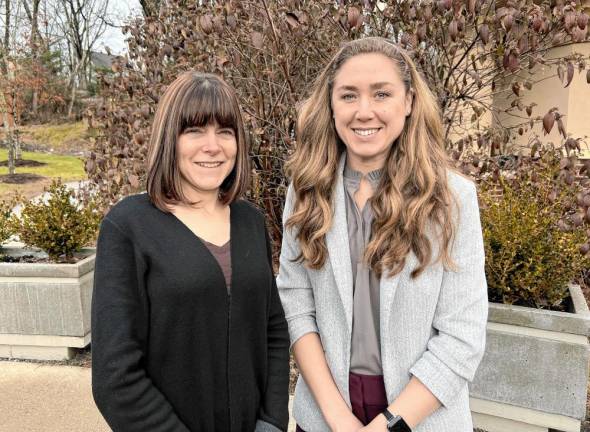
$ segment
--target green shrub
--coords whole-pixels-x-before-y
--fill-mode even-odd
[[[97,206],[95,200],[82,192],[74,193],[59,181],[53,181],[48,190],[49,196],[47,200],[35,202],[31,201],[24,203],[20,218],[15,218],[15,224],[20,240],[28,246],[35,246],[44,250],[52,261],[58,261],[62,256],[68,261],[72,260],[74,254],[93,239],[97,230],[101,215],[97,210]]]
[[[482,209],[482,222],[486,259],[486,272],[490,301],[541,308],[563,309],[563,300],[569,296],[567,285],[575,280],[589,263],[587,255],[579,251],[586,238],[583,216],[575,212],[576,183],[563,182],[559,174],[559,155],[547,152],[541,159],[522,164],[508,176],[497,173],[481,184],[480,200]]]
[[[0,200],[0,250],[3,243],[14,234],[13,227],[11,220],[12,203],[10,201]]]

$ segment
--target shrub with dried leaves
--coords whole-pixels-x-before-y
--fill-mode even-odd
[[[223,2],[190,2],[170,0],[157,12],[131,22],[125,29],[128,37],[128,56],[113,64],[113,73],[101,79],[102,102],[87,113],[88,120],[97,130],[97,138],[86,166],[89,177],[100,189],[109,206],[121,197],[142,189],[145,181],[145,160],[151,121],[160,95],[179,73],[192,68],[219,73],[237,89],[252,147],[253,177],[248,196],[266,211],[274,244],[281,240],[281,216],[286,184],[281,168],[295,142],[294,129],[297,104],[303,99],[310,84],[342,41],[365,36],[382,36],[397,42],[413,56],[439,101],[445,126],[448,150],[463,170],[470,168],[463,154],[475,146],[481,159],[510,151],[511,136],[525,133],[540,137],[543,129],[548,132],[556,122],[563,136],[567,134],[557,107],[545,116],[523,102],[525,94],[537,87],[537,65],[558,67],[555,79],[569,86],[576,72],[587,70],[587,59],[575,53],[561,58],[547,52],[549,48],[588,40],[588,17],[580,1],[549,0],[532,2],[528,0],[412,1],[378,2],[371,0],[356,1],[310,0],[235,0]],[[490,103],[495,96],[507,101],[507,108]],[[519,121],[507,125],[498,120],[507,116]],[[482,120],[486,115],[497,120],[491,125]]]

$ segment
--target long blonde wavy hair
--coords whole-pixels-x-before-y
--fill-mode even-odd
[[[383,38],[372,37],[347,42],[340,48],[315,81],[311,94],[300,107],[297,123],[297,146],[286,166],[287,175],[291,180],[295,195],[293,211],[286,223],[286,228],[294,228],[302,251],[297,260],[314,269],[322,268],[327,257],[326,234],[331,228],[333,217],[333,198],[340,156],[346,149],[335,129],[331,101],[335,75],[347,60],[357,55],[371,53],[383,54],[394,62],[407,91],[413,91],[412,110],[399,137],[391,147],[380,182],[369,202],[374,214],[371,239],[365,250],[364,259],[379,276],[385,271],[390,276],[398,274],[404,267],[408,253],[413,252],[420,263],[412,272],[412,278],[418,277],[433,260],[434,250],[446,269],[456,269],[450,252],[454,235],[452,216],[454,201],[447,179],[451,165],[445,150],[440,112],[435,98],[410,57],[402,48]],[[436,245],[431,244],[431,233],[438,237]]]

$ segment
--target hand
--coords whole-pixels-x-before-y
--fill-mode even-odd
[[[363,425],[353,413],[349,411],[348,413],[340,416],[330,424],[331,432],[357,432],[363,428]]]
[[[365,432],[387,432],[387,421],[384,415],[380,414],[379,414],[366,426],[361,429],[360,430],[360,431]]]

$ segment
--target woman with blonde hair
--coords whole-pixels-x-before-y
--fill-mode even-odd
[[[147,193],[124,198],[104,218],[98,239],[92,312],[92,384],[95,401],[108,424],[115,432],[286,431],[288,420],[289,344],[287,326],[274,279],[269,240],[261,212],[241,198],[248,184],[248,147],[236,94],[230,86],[215,75],[187,71],[170,84],[160,100],[153,123],[148,158]]]
[[[468,381],[472,380],[484,351],[487,313],[487,294],[484,270],[484,252],[475,184],[453,171],[444,150],[442,126],[436,101],[408,54],[398,46],[382,38],[366,38],[345,43],[320,74],[299,112],[297,146],[286,168],[291,181],[284,211],[284,232],[277,283],[287,319],[293,352],[300,371],[292,411],[300,431],[384,431],[461,432],[473,431],[469,405]]]

